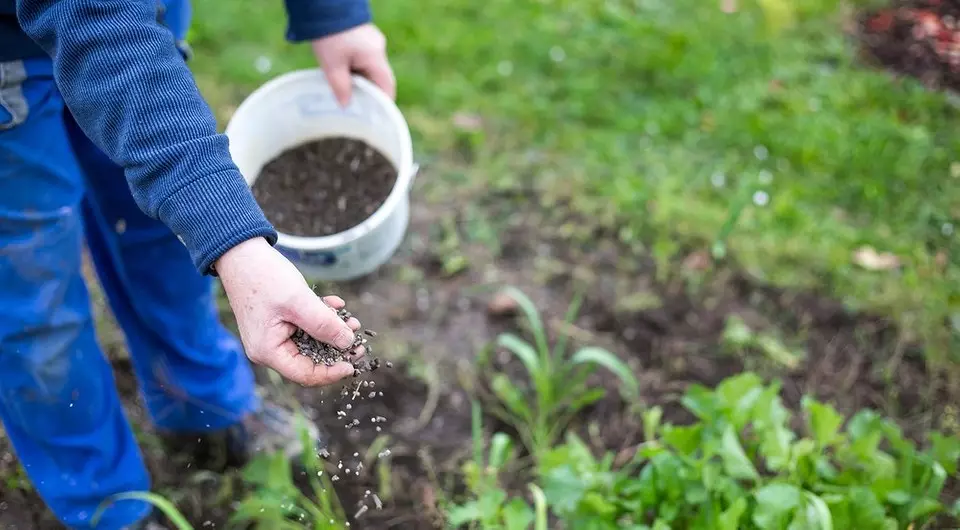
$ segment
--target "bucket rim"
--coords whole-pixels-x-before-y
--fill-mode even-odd
[[[412,141],[408,123],[395,102],[373,83],[360,75],[352,74],[353,91],[359,90],[374,100],[386,113],[398,138],[400,146],[397,164],[397,178],[390,193],[380,207],[362,222],[340,233],[324,236],[309,237],[292,235],[277,231],[278,237],[277,245],[296,251],[318,251],[331,250],[355,242],[379,227],[396,209],[401,201],[407,200],[413,180],[419,170],[419,166],[413,162]],[[309,68],[285,73],[270,80],[260,86],[243,100],[231,117],[225,129],[225,134],[229,139],[231,128],[236,122],[236,116],[242,116],[246,109],[253,107],[285,85],[312,80],[322,84],[328,84],[325,74],[320,68]],[[257,176],[253,176],[248,183],[251,189],[256,180]],[[306,142],[322,138],[318,137],[304,140]]]

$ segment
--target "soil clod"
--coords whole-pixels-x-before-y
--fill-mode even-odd
[[[343,232],[360,224],[380,208],[393,189],[397,179],[397,170],[383,154],[363,141],[342,137],[332,137],[306,143],[286,151],[265,165],[252,188],[253,194],[270,222],[282,233],[305,237],[321,237]]]

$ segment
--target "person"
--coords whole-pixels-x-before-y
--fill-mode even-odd
[[[271,368],[289,380],[307,386],[331,384],[353,373],[349,363],[318,367],[298,352],[289,337],[298,326],[319,340],[349,348],[360,325],[354,318],[345,324],[333,311],[345,303],[337,296],[316,297],[296,268],[273,247],[277,237],[230,157],[227,144],[188,70],[185,37],[191,14],[186,0],[0,0],[0,420],[24,470],[53,514],[68,528],[90,528],[99,505],[116,493],[150,490],[150,478],[118,397],[110,367],[97,342],[88,291],[83,276],[83,248],[87,248],[111,308],[124,333],[144,404],[157,430],[222,443],[238,463],[260,448],[299,452],[293,414],[265,400],[256,387],[250,362]],[[288,16],[286,39],[311,45],[342,105],[350,101],[351,71],[367,76],[393,98],[395,82],[386,54],[385,36],[373,24],[366,0],[284,0]],[[104,511],[96,529],[155,528],[157,517],[143,501],[116,501]],[[220,323],[212,287],[213,276],[219,276],[239,327],[239,341]]]

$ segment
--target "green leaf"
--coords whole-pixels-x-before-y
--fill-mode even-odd
[[[829,508],[824,500],[815,494],[810,492],[804,491],[803,496],[807,503],[807,510],[805,510],[806,518],[808,523],[814,523],[816,528],[820,530],[834,530],[833,518]]]
[[[731,426],[727,426],[723,433],[719,453],[724,465],[725,470],[732,478],[755,480],[759,478],[759,474],[750,460],[745,453],[736,434]]]
[[[576,352],[571,358],[572,364],[595,364],[604,367],[618,377],[622,386],[620,388],[622,396],[628,401],[636,399],[639,395],[639,385],[633,373],[627,365],[612,353],[607,350],[597,347],[586,347]]]
[[[527,530],[534,521],[535,517],[533,510],[520,498],[514,498],[502,509],[502,515],[504,526],[504,530]]]
[[[642,416],[644,440],[648,442],[656,440],[663,414],[663,409],[659,406],[655,406],[644,411]]]
[[[484,514],[483,510],[478,501],[470,501],[464,504],[449,506],[446,511],[447,522],[452,527],[457,528],[469,522],[479,521],[483,518]]]
[[[663,441],[683,455],[691,455],[701,447],[703,426],[700,423],[688,426],[680,426],[666,425],[663,429],[662,437]]]
[[[592,389],[586,389],[574,397],[567,406],[566,412],[573,414],[572,413],[579,411],[585,407],[590,405],[601,399],[606,395],[606,391],[602,388],[594,388]],[[579,391],[579,388],[572,391]]]
[[[493,392],[509,411],[520,419],[529,420],[532,414],[527,401],[523,394],[518,390],[508,376],[502,373],[498,373],[492,377],[491,388]]]
[[[549,348],[546,335],[545,328],[534,303],[527,295],[520,290],[512,286],[504,287],[503,292],[515,300],[528,321],[529,325],[534,336],[537,350],[544,356],[549,355]]]
[[[753,520],[759,529],[764,530],[780,529],[784,527],[787,516],[801,506],[801,490],[792,484],[773,482],[757,490],[754,494],[757,505],[753,514]]]
[[[172,502],[158,494],[146,491],[133,491],[113,495],[102,502],[92,517],[91,522],[93,526],[97,525],[105,510],[111,505],[119,501],[130,500],[137,500],[146,502],[158,508],[175,526],[177,530],[193,530],[192,526]]]
[[[547,530],[548,514],[548,506],[546,496],[541,488],[534,484],[530,484],[528,487],[534,499],[535,513],[535,521],[534,530]]]
[[[716,399],[714,393],[710,390],[703,386],[698,384],[693,384],[688,387],[681,401],[684,406],[691,412],[700,419],[704,421],[713,421],[716,415]]]
[[[818,402],[812,398],[804,397],[802,401],[802,406],[808,415],[807,421],[809,430],[820,448],[830,446],[835,440],[843,422],[843,416],[838,413],[832,406]]]
[[[960,437],[956,436],[948,436],[935,432],[930,433],[931,441],[931,455],[941,464],[948,474],[952,476],[956,474],[958,470],[958,461],[960,461]]]
[[[723,408],[728,411],[736,429],[742,429],[751,416],[754,406],[764,390],[763,383],[760,377],[750,371],[725,379],[717,386],[715,394],[720,400]]]
[[[717,517],[716,530],[739,530],[740,526],[740,521],[747,508],[747,501],[745,497],[740,497]]]
[[[581,476],[570,465],[555,468],[549,471],[543,479],[543,491],[550,506],[561,516],[574,513],[586,492],[586,485]]]
[[[508,435],[498,432],[493,435],[491,440],[489,453],[488,466],[493,469],[498,470],[504,466],[508,461],[512,459],[513,453],[513,441]]]
[[[858,528],[871,529],[875,528],[880,529],[886,527],[886,513],[884,507],[871,490],[865,487],[853,487],[848,492],[851,520],[856,522]]]
[[[536,351],[532,345],[512,333],[502,333],[497,338],[497,344],[514,354],[522,363],[525,367],[532,380],[536,380],[541,374],[541,365]]]
[[[927,498],[922,498],[917,500],[917,502],[912,505],[908,513],[907,517],[909,521],[917,521],[922,520],[934,514],[941,512],[945,507],[939,502],[933,499]]]

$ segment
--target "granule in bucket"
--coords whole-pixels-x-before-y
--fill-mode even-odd
[[[284,152],[266,164],[252,187],[253,194],[270,222],[282,233],[305,237],[321,237],[341,233],[362,223],[381,207],[396,184],[398,173],[393,164],[380,152],[363,141],[344,137],[332,137],[308,142]]]

